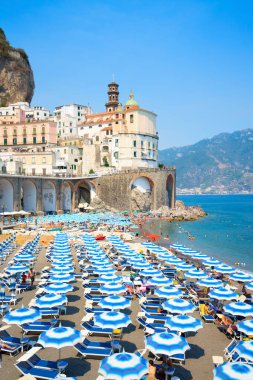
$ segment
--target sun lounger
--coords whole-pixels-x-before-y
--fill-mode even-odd
[[[215,318],[211,315],[206,315],[204,311],[204,308],[205,304],[203,303],[199,303],[199,309],[200,315],[204,321],[209,323],[213,323],[215,322]]]
[[[24,362],[19,362],[15,364],[16,368],[24,375],[29,374],[37,378],[42,379],[56,379],[59,374],[59,370],[44,369],[36,368],[35,368],[28,363],[23,361]]]
[[[35,354],[28,359],[27,360],[27,361],[32,367],[42,369],[50,370],[59,371],[59,369],[58,362],[56,361],[44,360],[40,358]],[[67,364],[63,369],[62,367],[62,373],[67,368]]]
[[[39,334],[45,331],[47,331],[51,328],[56,326],[57,322],[58,321],[54,320],[50,322],[48,322],[40,321],[27,324],[24,324],[21,326],[23,330],[24,334],[32,333],[35,334]]]
[[[30,341],[29,338],[23,338],[23,339],[11,336],[6,330],[0,330],[0,340],[5,343],[9,344],[20,345],[22,348],[23,349],[27,346],[28,346]]]
[[[77,343],[74,347],[82,356],[87,357],[85,356],[94,357],[100,357],[98,358],[109,356],[112,354],[112,346],[111,342],[93,342],[86,339],[81,343]]]
[[[114,332],[113,331],[112,329],[103,329],[99,327],[94,326],[94,324],[95,323],[91,322],[90,323],[86,321],[87,322],[84,322],[80,325],[91,335],[110,335]]]
[[[12,356],[18,354],[22,349],[22,345],[20,344],[6,343],[6,346],[7,344],[9,348],[5,347],[4,343],[6,342],[2,342],[1,352],[4,353],[10,354],[10,356]]]
[[[224,350],[224,355],[226,359],[230,358],[236,347],[238,343],[236,340],[237,339],[233,339],[229,344]]]
[[[110,311],[110,309],[102,308],[96,307],[98,308],[93,308],[85,307],[85,309],[86,313],[93,314],[98,314],[108,311]]]
[[[59,315],[59,309],[58,307],[55,307],[51,308],[37,308],[40,310],[42,317],[58,317]],[[35,306],[34,308],[36,308]]]
[[[169,315],[157,315],[159,314],[154,315],[150,314],[145,314],[144,312],[144,315],[146,319],[158,322],[164,322],[168,319]]]
[[[142,318],[138,317],[137,320],[140,326],[142,326],[144,328],[144,332],[150,332],[150,329],[154,331],[152,332],[158,333],[162,332],[167,331],[167,328],[162,325],[163,324],[157,323],[149,323]]]
[[[156,315],[167,315],[167,313],[161,313],[159,312],[159,308],[155,309],[154,308],[150,308],[146,306],[141,305],[141,310],[147,314]]]

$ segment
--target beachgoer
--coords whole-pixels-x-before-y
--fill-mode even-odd
[[[149,370],[147,380],[155,380],[156,378],[156,365],[155,367],[154,362],[153,360],[149,360]]]
[[[31,284],[32,287],[35,279],[35,273],[33,269],[34,268],[30,268],[29,272],[28,273],[28,278],[30,278]]]
[[[25,273],[26,272],[23,272],[21,278],[22,284],[26,284],[27,276]]]

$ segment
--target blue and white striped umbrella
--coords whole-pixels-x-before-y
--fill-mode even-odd
[[[52,282],[71,282],[75,280],[75,276],[72,274],[64,273],[61,273],[57,274],[50,276],[49,281]]]
[[[173,314],[185,314],[192,313],[195,309],[195,305],[194,307],[193,303],[183,299],[177,298],[179,299],[171,299],[167,301],[162,304],[163,308]]]
[[[253,320],[246,320],[239,322],[236,326],[238,330],[246,335],[251,336],[253,335]]]
[[[185,262],[182,261],[182,262],[176,265],[175,268],[176,270],[183,271],[188,271],[194,269],[194,266]]]
[[[146,339],[146,348],[150,350],[154,355],[160,355],[173,356],[173,355],[185,353],[186,351],[190,349],[190,347],[187,342],[186,339],[176,334],[168,332],[163,332],[161,333],[157,333],[153,334],[147,338]]]
[[[114,294],[119,294],[125,292],[126,292],[126,287],[120,283],[114,282],[110,282],[112,283],[107,283],[99,289],[101,293]]]
[[[80,343],[83,339],[80,331],[72,328],[68,327],[59,326],[59,327],[52,328],[47,331],[42,333],[39,338],[37,343],[43,346],[44,347],[51,347],[59,349],[59,359],[60,357],[60,349],[64,347],[68,347],[68,346],[72,347],[78,343]]]
[[[171,256],[171,257],[164,259],[164,262],[165,260],[167,264],[172,265],[176,265],[182,263],[182,260],[176,257]]]
[[[41,313],[38,309],[21,307],[21,308],[13,310],[8,313],[3,317],[3,321],[9,324],[15,324],[20,325],[33,322],[41,318]]]
[[[141,276],[149,277],[156,276],[162,276],[161,270],[160,272],[159,270],[152,268],[149,268],[142,270],[140,273]]]
[[[113,310],[118,310],[122,309],[129,308],[131,304],[131,301],[122,296],[112,295],[113,296],[109,296],[102,299],[101,300],[98,304],[101,307]]]
[[[120,352],[122,353],[117,353],[105,358],[101,361],[99,370],[99,374],[101,374],[105,380],[107,379],[114,380],[139,380],[143,378],[147,374],[149,369],[148,365],[148,361],[144,358],[138,355],[132,353]]]
[[[231,315],[247,317],[249,316],[252,317],[253,315],[253,305],[242,302],[233,302],[228,304],[223,308],[225,312],[231,314]]]
[[[199,279],[201,280],[197,281],[197,285],[202,286],[200,287],[217,288],[221,288],[223,283],[222,282],[221,280],[218,280],[211,277],[206,277],[208,278]]]
[[[251,365],[244,364],[240,363],[225,363],[216,367],[213,371],[214,375],[213,379],[216,380],[252,380],[253,378],[253,366]]]
[[[237,271],[232,267],[228,265],[224,264],[220,264],[222,265],[215,266],[214,269],[217,272],[225,274],[231,274]]]
[[[221,265],[222,263],[220,261],[213,258],[206,260],[202,262],[203,264],[204,265],[209,267]]]
[[[195,332],[201,328],[203,327],[202,322],[198,319],[191,316],[185,315],[178,315],[176,316],[170,317],[166,320],[165,325],[168,329],[173,330],[184,333],[185,332]]]
[[[208,276],[204,271],[196,269],[193,269],[185,273],[185,277],[189,278],[198,279],[207,278]]]
[[[149,285],[160,286],[172,285],[173,284],[172,280],[164,276],[155,276],[151,278],[148,281],[148,283]]]
[[[253,277],[252,276],[247,274],[243,272],[237,272],[229,276],[229,279],[234,281],[245,282],[249,282],[253,280]]]
[[[118,276],[114,274],[110,274],[110,273],[108,274],[104,274],[99,277],[99,281],[104,283],[119,282],[122,280],[122,277]]]
[[[238,294],[229,289],[223,288],[225,287],[219,287],[221,288],[214,289],[209,292],[209,297],[212,298],[220,300],[235,300],[238,298]]]
[[[246,289],[251,292],[253,292],[253,282],[246,284]]]
[[[171,286],[165,286],[160,288],[159,288],[155,290],[155,294],[159,297],[164,298],[176,298],[181,297],[183,296],[183,292],[179,289],[175,287]]]
[[[63,294],[73,291],[73,286],[69,284],[62,282],[56,282],[51,284],[50,284],[45,287],[44,286],[44,291],[48,293]]]
[[[21,261],[19,262],[26,261],[31,261],[35,260],[35,257],[32,255],[28,253],[22,253],[24,254],[20,254],[13,257],[14,261]]]
[[[27,265],[17,264],[15,265],[13,265],[6,268],[6,272],[12,274],[24,272],[27,272],[28,271],[28,267]]]
[[[107,311],[109,312],[104,312],[96,315],[95,317],[94,324],[97,326],[102,328],[115,329],[126,327],[131,323],[131,320],[129,316],[123,313],[115,311]]]
[[[142,262],[137,262],[133,263],[133,267],[136,269],[141,269],[139,270],[146,269],[150,269],[151,267],[152,266],[148,263],[144,261]]]
[[[96,274],[102,275],[103,274],[114,274],[116,273],[115,269],[114,269],[110,267],[104,267],[102,268],[94,268],[93,273]]]
[[[63,274],[68,273],[73,273],[74,271],[73,267],[52,267],[50,270],[50,274],[53,275]]]
[[[251,362],[253,365],[253,340],[250,340],[246,341],[242,341],[237,344],[235,348],[235,351],[239,356],[247,361]]]
[[[210,258],[208,255],[200,253],[196,253],[192,255],[191,258],[197,260],[209,260]]]
[[[49,293],[39,298],[35,299],[34,305],[40,308],[51,308],[62,305],[67,302],[67,298],[65,295]]]

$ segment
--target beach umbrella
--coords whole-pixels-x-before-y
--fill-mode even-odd
[[[251,292],[253,292],[253,282],[252,282],[250,283],[249,283],[245,285],[247,290]]]
[[[74,271],[73,267],[53,267],[50,269],[50,273],[51,275],[54,274],[52,275],[57,274],[55,275],[62,273],[73,273]]]
[[[22,306],[21,308],[13,310],[8,313],[3,317],[3,321],[8,324],[14,324],[18,325],[22,327],[23,324],[30,323],[34,322],[42,317],[41,313],[39,309],[31,308],[26,308]],[[22,331],[22,337],[23,335],[23,329]]]
[[[172,285],[173,284],[172,280],[164,276],[155,276],[151,278],[148,281],[148,283],[149,285],[160,286]]]
[[[51,276],[50,275],[49,282],[71,282],[75,280],[75,276],[73,274],[65,273],[57,273],[59,274],[55,274]]]
[[[28,271],[28,267],[27,265],[17,264],[15,265],[13,265],[6,268],[6,272],[12,274],[24,272],[27,272]]]
[[[62,282],[57,282],[50,284],[45,287],[44,286],[44,291],[48,293],[63,294],[64,294],[73,290],[73,286],[69,284]]]
[[[216,367],[213,371],[214,375],[213,379],[216,380],[252,380],[253,376],[253,366],[245,364],[239,363],[225,363]]]
[[[162,276],[162,275],[161,271],[158,270],[151,267],[152,268],[149,268],[145,269],[140,272],[140,275],[146,277],[158,276]]]
[[[183,296],[183,292],[179,289],[175,287],[171,286],[164,286],[155,290],[155,294],[159,297],[164,298],[176,298],[181,297]]]
[[[208,294],[210,298],[214,298],[220,300],[234,300],[238,298],[238,294],[229,289],[223,288],[225,287],[221,287],[219,288],[218,288],[211,290]]]
[[[207,260],[206,260],[202,262],[203,264],[203,265],[211,267],[213,266],[217,266],[222,264],[220,261],[212,258]]]
[[[245,335],[252,336],[253,334],[253,320],[246,320],[239,322],[236,326],[238,331],[239,331],[245,334]]]
[[[102,328],[115,329],[116,329],[128,326],[131,322],[131,320],[129,316],[123,313],[115,311],[107,311],[109,312],[104,312],[96,315],[95,317],[94,324],[95,325]]]
[[[181,263],[175,265],[175,269],[177,270],[184,271],[188,271],[194,269],[194,266],[185,262],[182,261]]]
[[[245,282],[249,282],[253,280],[253,277],[252,276],[247,274],[243,272],[237,272],[229,276],[229,279],[234,281]]]
[[[163,308],[173,314],[185,314],[192,313],[195,309],[195,307],[192,302],[182,299],[178,298],[174,299],[171,299],[167,301],[162,304]]]
[[[118,310],[122,309],[129,308],[131,304],[131,302],[130,300],[125,298],[125,297],[114,295],[112,295],[101,299],[101,301],[97,304],[103,308],[105,308],[113,310]]]
[[[210,258],[208,255],[200,253],[196,253],[192,255],[191,258],[195,260],[209,260]]]
[[[101,293],[114,294],[119,294],[125,292],[126,292],[126,287],[120,283],[115,282],[106,283],[106,284],[100,288],[99,289]]]
[[[215,266],[214,269],[217,272],[225,274],[231,274],[235,272],[236,270],[232,267],[228,265],[224,264],[220,264],[222,265]]]
[[[208,276],[204,271],[196,269],[192,269],[185,273],[185,277],[190,278],[196,279],[200,279],[208,277]]]
[[[169,330],[174,330],[182,333],[189,332],[195,332],[201,328],[203,327],[202,322],[198,319],[191,316],[185,315],[178,315],[176,316],[170,317],[166,320],[165,325]]]
[[[110,267],[104,267],[102,268],[94,268],[93,273],[96,274],[102,275],[103,274],[114,274],[116,273],[115,269],[114,269]]]
[[[99,374],[101,374],[105,380],[107,379],[114,380],[139,380],[143,378],[148,372],[148,361],[144,358],[136,354],[132,353],[120,352],[122,353],[117,353],[105,358],[101,361],[99,370]]]
[[[83,340],[83,338],[80,331],[69,327],[64,327],[60,325],[59,327],[52,328],[47,331],[42,333],[39,338],[37,343],[44,347],[44,348],[49,347],[51,347],[59,349],[59,360],[60,358],[60,354],[61,348],[66,347],[72,347]]]
[[[148,263],[144,261],[143,262],[139,262],[133,263],[133,267],[136,269],[151,269],[151,265]]]
[[[40,308],[51,308],[62,305],[67,302],[67,298],[65,295],[50,293],[35,299],[34,305]]]
[[[122,277],[118,276],[114,274],[104,274],[99,277],[99,281],[104,283],[119,282],[122,280]]]
[[[187,342],[186,339],[176,334],[168,332],[163,332],[161,333],[155,333],[150,336],[146,339],[146,348],[154,354],[154,355],[159,356],[161,355],[172,356],[179,354],[184,354],[188,349],[189,351],[190,347]]]
[[[208,278],[199,279],[201,280],[197,281],[197,285],[201,286],[202,287],[215,288],[219,287],[218,288],[222,287],[222,281],[218,280],[215,279],[211,277],[206,277]]]
[[[163,257],[163,259],[167,264],[172,265],[176,265],[182,263],[182,260],[176,257],[170,256],[172,257],[166,258]]]
[[[24,253],[25,254],[20,254],[13,257],[14,261],[31,261],[35,260],[35,257],[33,255]]]
[[[247,361],[251,361],[249,362],[253,363],[253,340],[250,340],[246,341],[242,341],[237,344],[234,351],[238,354],[240,358],[244,359]]]
[[[242,302],[232,302],[228,304],[223,308],[225,312],[232,315],[246,317],[251,316],[252,318],[253,314],[253,305]]]

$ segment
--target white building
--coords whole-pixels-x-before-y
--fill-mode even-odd
[[[61,138],[72,136],[78,136],[78,125],[84,122],[87,114],[91,113],[91,108],[87,106],[75,104],[71,104],[69,105],[59,106],[55,108],[54,113],[56,123],[57,121],[57,126],[58,136]]]
[[[82,173],[82,150],[81,153],[79,148],[74,146],[58,146],[53,149],[55,154],[55,163],[53,167],[53,173],[57,175],[70,175],[68,176],[75,175],[81,175]]]

